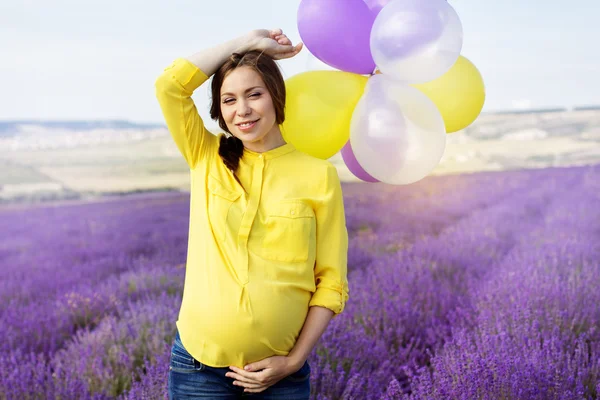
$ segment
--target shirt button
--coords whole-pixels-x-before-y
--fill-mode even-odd
[[[261,154],[257,157],[262,158],[263,158],[263,155]]]
[[[295,213],[296,212],[292,210],[290,213],[292,214],[290,215],[294,215]]]

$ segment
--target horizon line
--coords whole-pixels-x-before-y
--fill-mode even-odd
[[[103,122],[124,123],[140,125],[156,125],[167,126],[163,121],[143,121],[118,117],[111,118],[84,118],[80,119],[72,118],[59,118],[55,119],[41,118],[29,118],[7,119],[0,118],[0,123],[30,123],[34,122],[41,123],[48,122],[52,123],[71,122]],[[585,105],[568,107],[564,106],[529,108],[522,108],[502,109],[481,111],[480,115],[507,114],[511,114],[515,113],[522,114],[529,113],[552,112],[579,111],[600,110],[600,104],[596,105]]]

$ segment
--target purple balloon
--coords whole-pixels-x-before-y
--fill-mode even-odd
[[[381,10],[383,8],[393,0],[363,0],[375,15],[377,15]]]
[[[381,182],[369,174],[361,167],[356,158],[352,150],[350,140],[344,146],[341,151],[341,155],[346,165],[352,174],[356,176],[357,178],[367,182]]]
[[[298,29],[302,40],[310,52],[321,61],[333,67],[343,71],[360,74],[372,74],[375,68],[375,63],[371,54],[370,45],[370,36],[375,17],[363,0],[302,0],[297,13]]]

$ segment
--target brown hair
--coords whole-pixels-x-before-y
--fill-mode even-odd
[[[221,129],[229,134],[220,137],[219,154],[227,168],[231,170],[236,180],[242,185],[235,173],[239,165],[239,160],[243,154],[244,147],[242,141],[231,134],[227,127],[226,123],[221,112],[220,93],[223,82],[228,73],[241,66],[248,66],[255,70],[261,77],[272,99],[276,117],[276,123],[281,125],[284,121],[284,113],[286,94],[285,83],[279,67],[273,58],[258,51],[254,50],[242,54],[234,53],[229,58],[216,72],[213,77],[211,85],[211,98],[210,115],[212,119],[217,121]]]

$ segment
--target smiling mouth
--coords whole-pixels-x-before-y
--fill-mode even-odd
[[[245,132],[249,132],[255,128],[256,124],[260,118],[255,121],[245,122],[240,124],[236,124],[236,125],[240,131]]]
[[[239,128],[244,129],[252,127],[258,120],[259,119],[252,121],[239,124],[236,124]]]

